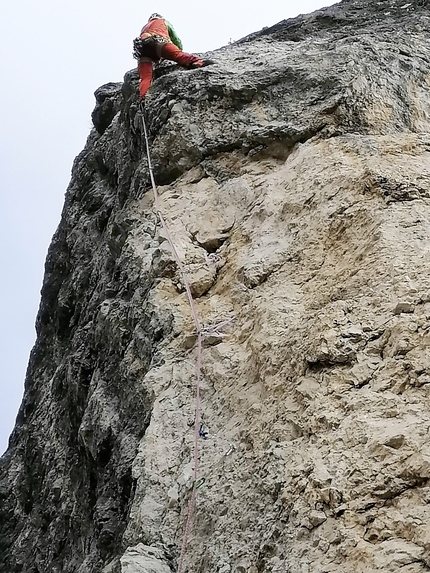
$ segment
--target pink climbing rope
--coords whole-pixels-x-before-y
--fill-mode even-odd
[[[183,541],[178,566],[177,573],[182,573],[184,559],[187,549],[188,541],[192,526],[192,518],[194,513],[196,502],[196,493],[199,470],[199,439],[200,417],[200,411],[201,407],[200,400],[200,390],[202,359],[202,333],[200,329],[198,333],[197,344],[196,377],[196,401],[194,430],[194,482],[188,506],[188,510],[184,533]]]
[[[196,504],[196,488],[199,472],[199,432],[201,420],[201,402],[200,391],[202,372],[202,327],[191,291],[190,284],[184,266],[181,261],[171,235],[167,224],[164,218],[160,207],[158,190],[155,181],[149,147],[149,143],[145,119],[143,109],[142,111],[142,120],[146,145],[149,172],[154,196],[156,212],[160,220],[176,262],[181,273],[189,302],[197,336],[196,353],[197,351],[196,364],[195,409],[194,432],[194,482],[188,506],[187,518],[185,525],[183,541],[178,566],[177,573],[182,573],[184,561],[187,549],[189,537],[192,526],[192,520]]]

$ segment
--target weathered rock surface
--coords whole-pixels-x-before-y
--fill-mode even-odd
[[[426,0],[356,0],[279,24],[211,54],[216,64],[190,73],[169,65],[160,70],[146,101],[152,153],[164,212],[190,279],[200,317],[206,326],[228,321],[222,337],[208,336],[204,346],[203,417],[210,439],[201,442],[201,474],[206,480],[199,492],[185,570],[191,573],[354,573],[375,571],[417,573],[430,570],[430,13]],[[76,160],[61,222],[49,251],[37,325],[38,337],[29,365],[25,396],[8,449],[0,464],[0,570],[10,573],[168,573],[177,567],[193,473],[194,326],[178,270],[155,214],[137,104],[136,72],[128,73],[123,84],[110,84],[98,89],[93,130],[83,151]]]

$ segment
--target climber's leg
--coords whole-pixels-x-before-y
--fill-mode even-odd
[[[174,61],[182,66],[187,68],[196,67],[200,67],[204,65],[204,63],[201,59],[196,56],[182,51],[174,44],[169,42],[163,45],[161,53],[163,58],[169,60]]]
[[[151,59],[147,58],[142,58],[138,66],[138,71],[140,79],[140,87],[139,89],[141,99],[145,96],[150,86],[152,81],[153,69],[153,63]]]

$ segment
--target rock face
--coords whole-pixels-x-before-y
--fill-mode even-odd
[[[146,112],[162,208],[189,276],[200,318],[208,329],[227,320],[224,327],[205,336],[203,353],[202,416],[208,439],[200,442],[200,476],[206,480],[198,491],[184,570],[190,573],[297,573],[422,572],[430,570],[430,16],[426,0],[345,1],[335,6],[264,30],[209,55],[216,64],[189,72],[170,65],[160,69],[147,99]],[[37,324],[38,337],[29,365],[24,399],[8,449],[0,464],[0,570],[11,573],[167,573],[177,568],[193,477],[193,444],[195,332],[181,278],[155,213],[138,105],[136,72],[129,72],[123,84],[109,84],[96,91],[95,127],[83,152],[76,159],[60,225],[49,250]]]

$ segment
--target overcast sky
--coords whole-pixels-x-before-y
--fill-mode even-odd
[[[188,52],[203,52],[215,49],[264,27],[335,3],[329,0],[275,0],[240,2],[229,0],[206,2],[162,0],[157,1],[117,0],[12,0],[3,2],[0,11],[0,270],[0,454],[5,450],[21,400],[28,357],[35,340],[34,323],[39,303],[44,261],[49,243],[58,223],[74,157],[81,151],[92,126],[90,117],[94,104],[93,92],[103,83],[122,81],[124,73],[135,66],[131,54],[132,42],[152,12],[159,12],[172,23]]]

